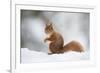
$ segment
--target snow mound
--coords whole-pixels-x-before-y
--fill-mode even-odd
[[[42,52],[32,51],[26,48],[21,48],[21,63],[25,64],[28,63],[37,63],[41,62],[39,63],[52,62],[59,62],[72,61],[76,61],[89,59],[89,53],[87,52],[80,53],[71,51],[69,52],[68,52],[61,54],[55,54],[49,55],[46,53]]]

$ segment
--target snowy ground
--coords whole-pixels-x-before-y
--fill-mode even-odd
[[[46,53],[42,52],[32,51],[26,48],[21,48],[21,63],[25,64],[28,63],[37,63],[41,62],[39,63],[48,62],[60,62],[65,61],[63,62],[67,61],[71,61],[84,60],[89,59],[89,52],[85,52],[81,53],[70,51],[71,52],[67,52],[63,54],[57,54],[49,55]]]

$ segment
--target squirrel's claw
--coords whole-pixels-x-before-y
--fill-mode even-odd
[[[48,55],[52,55],[54,53],[48,53]]]
[[[48,40],[46,39],[43,41],[46,42]]]

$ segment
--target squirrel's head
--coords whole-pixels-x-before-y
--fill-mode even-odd
[[[46,24],[45,29],[45,33],[48,34],[52,33],[54,31],[53,28],[52,23],[48,24]]]

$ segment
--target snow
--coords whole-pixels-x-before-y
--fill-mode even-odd
[[[43,52],[34,51],[30,50],[27,48],[21,48],[21,63],[25,64],[30,63],[39,63],[52,62],[59,62],[72,61],[76,61],[89,59],[89,52],[88,51],[86,52],[81,53],[72,51],[61,54],[56,54],[48,55],[47,53]]]

